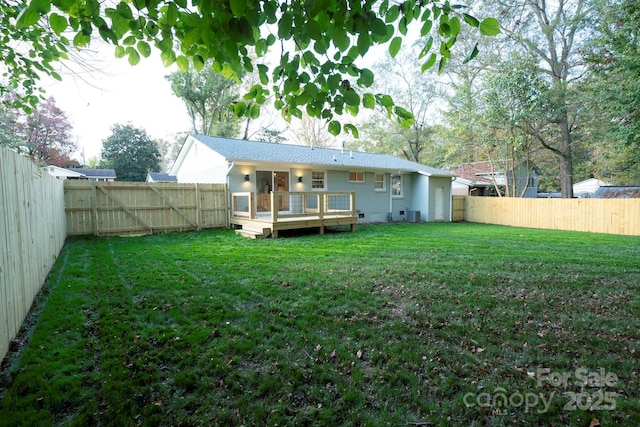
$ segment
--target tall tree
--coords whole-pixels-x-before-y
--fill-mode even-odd
[[[516,166],[523,163],[529,172],[532,168],[532,134],[543,133],[543,128],[548,122],[549,84],[537,74],[534,62],[526,58],[516,58],[508,63],[503,72],[491,74],[485,81],[485,88],[482,92],[482,111],[484,122],[483,150],[487,159],[496,165],[496,169],[502,169],[506,173],[511,170],[512,176],[505,176],[504,195],[508,197],[522,197],[525,193],[516,194],[515,176]],[[498,195],[503,195],[497,184]]]
[[[1,130],[0,143],[28,156],[37,163],[66,167],[79,164],[71,157],[77,149],[77,144],[73,141],[72,132],[72,127],[66,115],[56,104],[54,98],[50,97],[40,104],[28,114],[22,109],[10,106],[17,100],[15,95],[5,98],[4,107],[0,107],[0,124]]]
[[[28,30],[38,27],[51,30],[46,34],[64,41],[55,48],[62,51],[71,43],[75,47],[88,45],[95,31],[105,40],[115,45],[116,57],[126,57],[133,64],[150,55],[153,46],[159,49],[165,64],[176,63],[183,72],[191,65],[200,70],[208,60],[213,60],[214,69],[226,77],[238,79],[245,72],[257,69],[261,83],[252,87],[246,98],[235,105],[236,115],[254,116],[263,102],[273,99],[276,107],[287,117],[301,117],[303,113],[330,121],[329,130],[336,135],[344,129],[354,133],[355,127],[341,124],[337,117],[344,113],[357,114],[360,107],[371,108],[378,103],[404,120],[411,120],[405,109],[397,108],[390,97],[366,91],[373,83],[373,72],[359,64],[370,49],[377,45],[386,45],[393,57],[401,49],[404,38],[413,26],[426,39],[421,54],[425,68],[436,65],[443,70],[463,24],[474,27],[487,36],[499,33],[496,19],[477,20],[464,9],[451,7],[450,2],[405,2],[400,4],[386,0],[326,0],[198,1],[188,5],[185,0],[132,1],[120,0],[111,2],[42,0],[17,1],[9,10],[17,19],[16,28]],[[262,58],[271,50],[276,52],[280,59],[274,67],[252,60],[251,55]],[[59,57],[59,52],[49,47],[40,49],[42,58]],[[31,44],[40,48],[37,37],[26,37]],[[72,38],[64,37],[67,30],[73,34]],[[265,96],[273,90],[273,98]],[[478,53],[473,49],[470,58]],[[0,43],[9,44],[3,38]]]
[[[391,95],[398,106],[406,110],[411,115],[412,120],[399,120],[389,115],[387,109],[379,108],[362,128],[363,141],[350,143],[361,148],[400,156],[415,162],[428,162],[434,164],[433,154],[437,139],[438,121],[440,114],[438,103],[442,95],[440,79],[436,73],[428,72],[421,72],[420,65],[416,59],[419,55],[420,46],[417,44],[406,48],[394,58],[389,57],[375,64],[374,68],[378,74],[379,78],[374,87],[378,91]]]
[[[590,102],[585,103],[592,120],[589,131],[597,134],[600,140],[605,142],[597,151],[605,163],[605,168],[601,173],[606,179],[622,183],[634,183],[640,181],[640,42],[640,4],[633,0],[618,0],[599,10],[602,17],[597,34],[590,40],[589,49],[585,50],[585,57],[588,67],[588,78],[582,89],[591,95]]]
[[[541,128],[532,130],[532,135],[541,146],[555,154],[559,160],[562,197],[569,198],[573,196],[573,133],[579,120],[572,96],[572,89],[583,68],[580,56],[580,50],[588,32],[595,8],[593,0],[560,0],[553,2],[542,0],[499,0],[500,13],[503,17],[503,32],[537,62],[539,72],[550,82],[553,101],[547,104],[552,116],[549,123],[555,127],[555,133],[544,133]]]
[[[239,132],[239,120],[233,113],[232,108],[238,97],[238,83],[231,79],[227,79],[213,69],[210,61],[199,71],[192,69],[185,71],[176,71],[165,77],[171,84],[172,92],[184,102],[192,124],[192,131],[198,134],[225,137],[236,137]]]
[[[118,179],[122,181],[145,181],[148,172],[160,171],[160,154],[156,142],[152,140],[144,129],[137,128],[130,124],[116,124],[111,127],[112,134],[102,142],[103,148],[101,153],[102,161],[101,166],[113,168],[116,172]]]
[[[335,137],[328,132],[325,121],[309,116],[303,116],[298,127],[292,130],[293,134],[293,139],[297,144],[311,147],[326,148],[333,147],[336,141]]]

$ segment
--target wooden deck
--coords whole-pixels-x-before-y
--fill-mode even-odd
[[[251,238],[269,237],[278,238],[278,231],[309,228],[317,228],[322,235],[326,226],[348,225],[355,231],[357,220],[355,208],[355,193],[351,192],[272,192],[268,194],[257,194],[248,192],[232,193],[231,215],[230,224],[234,227],[239,227],[238,233]]]

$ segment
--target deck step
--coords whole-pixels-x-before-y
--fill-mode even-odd
[[[236,234],[242,235],[242,236],[254,239],[261,238],[265,238],[271,235],[271,228],[258,229],[249,227],[248,229],[246,226],[241,229],[235,230]]]
[[[250,230],[242,229],[238,229],[234,231],[236,234],[241,235],[245,237],[255,239],[260,238],[264,238],[265,236],[264,234]]]

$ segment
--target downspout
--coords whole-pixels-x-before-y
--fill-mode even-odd
[[[235,165],[235,161],[231,161],[225,175],[225,177],[227,188],[229,192],[228,197],[228,223],[230,226],[231,220],[231,215],[233,199],[232,196],[230,189],[230,184],[229,175],[231,171],[234,167]]]
[[[453,186],[451,185],[449,188],[450,209],[450,211],[449,222],[453,222]],[[456,181],[457,177],[456,176],[452,176],[451,179],[452,183],[455,181]]]
[[[392,183],[392,178],[393,174],[391,172],[389,175],[389,183],[388,187],[389,193],[389,205],[388,222],[392,222],[393,218],[393,199],[392,192],[393,194]]]

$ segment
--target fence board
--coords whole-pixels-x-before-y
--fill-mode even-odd
[[[8,350],[10,341],[15,337],[33,302],[62,248],[66,235],[64,216],[64,200],[63,183],[37,167],[29,160],[0,146],[0,338],[0,358],[4,357]]]
[[[80,180],[67,180],[64,187],[67,228],[69,235],[83,235],[87,234],[102,235],[151,233],[159,231],[175,231],[198,230],[204,228],[228,227],[228,194],[225,184],[133,183],[111,182],[100,182]]]
[[[460,196],[454,196],[454,213],[456,204],[460,199],[464,199],[464,221],[536,228],[565,230],[630,235],[640,235],[640,199],[550,199]]]

